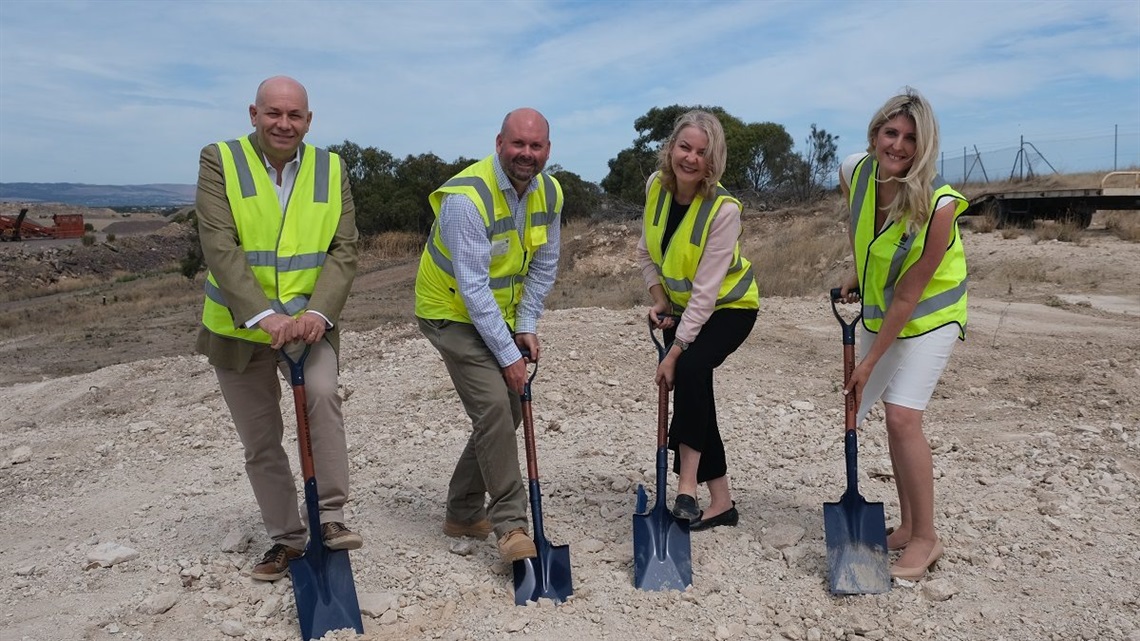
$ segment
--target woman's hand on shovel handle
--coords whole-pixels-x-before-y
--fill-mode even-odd
[[[846,396],[851,393],[855,393],[855,406],[857,410],[860,405],[862,393],[864,387],[873,369],[873,365],[869,363],[865,359],[857,364],[852,373],[843,390],[843,395]]]
[[[674,386],[676,362],[681,352],[680,348],[672,345],[664,357],[659,364],[655,376],[655,381],[658,385],[665,384],[668,390],[672,390]]]

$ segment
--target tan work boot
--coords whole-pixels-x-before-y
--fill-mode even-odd
[[[463,537],[471,537],[482,540],[487,538],[492,530],[492,524],[485,518],[471,523],[467,523],[445,520],[442,530],[447,536],[456,538]]]
[[[502,557],[505,562],[512,562],[528,558],[533,558],[537,556],[537,552],[533,542],[524,529],[517,528],[508,532],[498,540],[498,547]]]

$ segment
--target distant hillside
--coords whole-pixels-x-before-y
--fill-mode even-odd
[[[100,207],[117,206],[174,206],[194,203],[196,185],[184,184],[110,185],[97,185],[73,183],[0,183],[0,201],[11,202],[51,202]]]

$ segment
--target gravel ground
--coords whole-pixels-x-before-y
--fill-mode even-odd
[[[1070,640],[1140,641],[1140,403],[1140,301],[1133,283],[1044,279],[1037,295],[1006,293],[997,254],[1056,273],[1080,267],[1094,273],[1140,274],[1139,246],[1106,240],[1081,245],[1031,242],[978,234],[966,238],[979,283],[971,295],[970,338],[957,349],[926,416],[936,470],[936,522],[948,550],[933,572],[918,583],[896,582],[887,595],[832,597],[827,592],[822,504],[839,498],[844,488],[840,332],[823,298],[764,298],[756,331],[717,373],[717,394],[741,525],[692,534],[694,585],[685,592],[642,592],[632,587],[632,515],[638,483],[653,488],[656,417],[655,354],[638,309],[583,308],[550,312],[540,325],[545,349],[533,390],[546,534],[553,543],[570,545],[575,595],[566,603],[514,606],[510,568],[498,561],[493,540],[456,542],[440,533],[447,480],[470,426],[434,350],[409,322],[344,335],[342,378],[354,489],[347,520],[366,537],[366,546],[351,555],[367,639],[513,639]],[[0,627],[11,640],[283,640],[300,638],[290,582],[260,583],[248,579],[249,568],[268,545],[242,466],[241,451],[212,371],[201,357],[185,355],[133,361],[82,374],[0,387],[0,490],[7,499],[0,509]],[[875,411],[860,433],[861,490],[867,500],[884,502],[889,525],[898,518],[881,411]]]

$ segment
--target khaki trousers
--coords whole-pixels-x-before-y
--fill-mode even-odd
[[[298,511],[298,491],[282,441],[284,428],[281,410],[282,375],[289,384],[289,366],[269,346],[258,346],[246,370],[240,374],[232,370],[215,368],[223,396],[230,410],[245,456],[245,468],[269,536],[275,542],[303,549],[308,538],[305,515]],[[343,508],[348,492],[348,463],[345,432],[338,386],[337,354],[326,339],[313,345],[304,367],[307,405],[322,522],[343,521]],[[289,428],[295,432],[295,424]]]
[[[447,502],[447,519],[455,522],[470,523],[486,517],[492,524],[498,537],[515,528],[527,528],[527,492],[520,471],[516,431],[522,420],[520,397],[507,388],[498,363],[472,324],[443,320],[418,319],[420,330],[440,353],[456,390],[472,423],[472,432],[457,463],[450,481]]]

